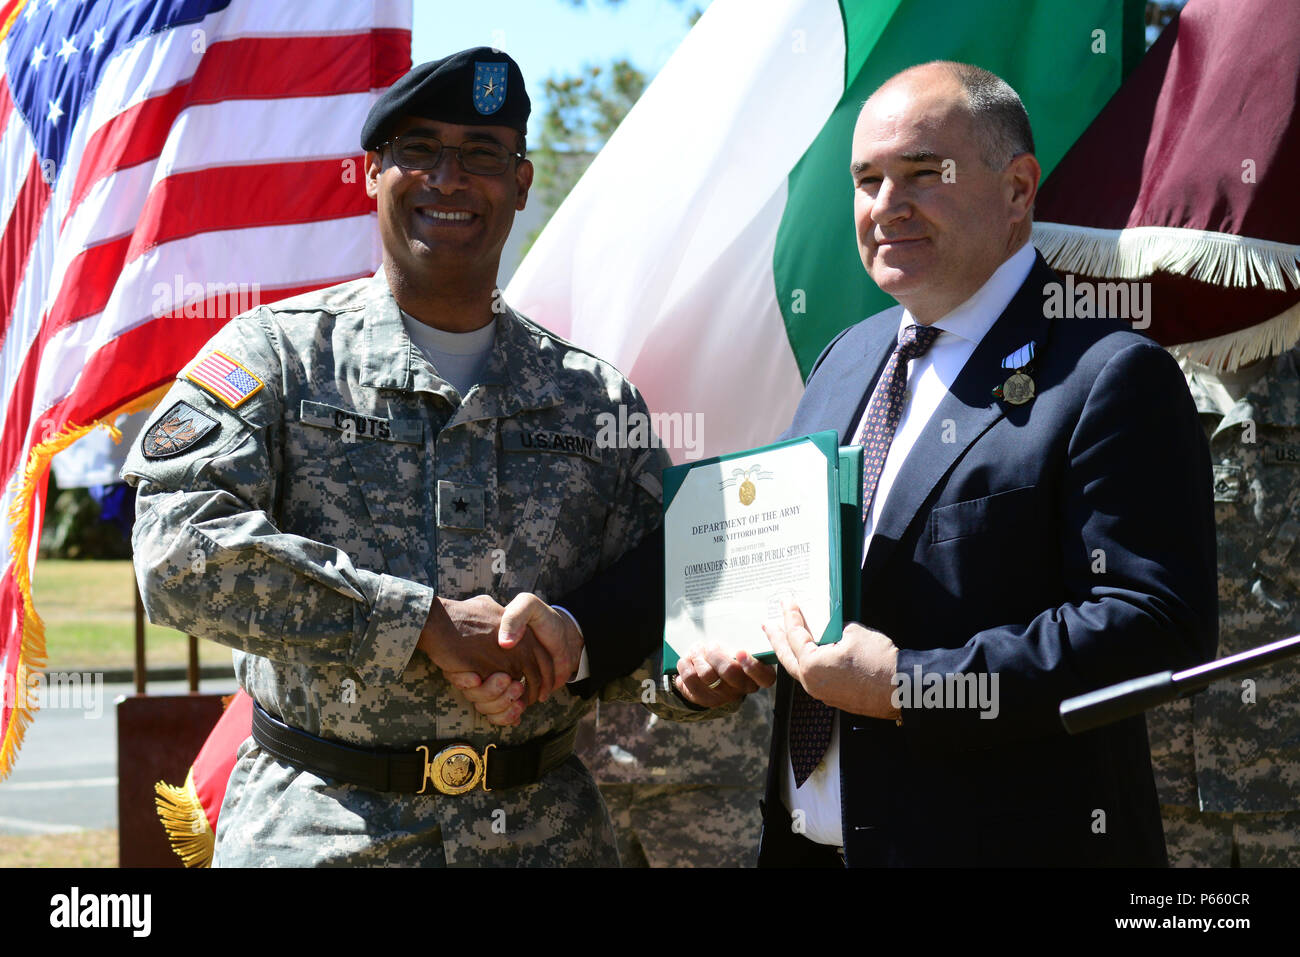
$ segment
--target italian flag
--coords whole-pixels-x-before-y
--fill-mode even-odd
[[[770,443],[788,425],[813,361],[841,329],[895,303],[867,278],[856,248],[849,163],[852,130],[861,104],[882,81],[908,66],[939,58],[973,63],[1000,75],[1020,93],[1030,116],[1040,163],[1047,175],[1116,90],[1143,52],[1143,0],[793,0],[715,0],[626,118],[545,228],[505,291],[506,301],[542,325],[613,363],[643,391],[661,439],[677,461]]]

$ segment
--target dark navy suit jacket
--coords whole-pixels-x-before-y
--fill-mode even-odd
[[[1183,377],[1165,350],[1116,320],[1044,318],[1044,285],[1060,280],[1039,257],[1021,289],[972,354],[906,459],[883,508],[863,570],[861,622],[888,635],[900,649],[897,671],[906,675],[997,673],[998,716],[982,720],[980,708],[904,708],[904,723],[839,714],[843,825],[848,865],[1164,865],[1166,857],[1144,721],[1140,716],[1077,736],[1064,733],[1056,711],[1061,699],[1137,676],[1212,659],[1217,646],[1217,595],[1211,471],[1208,448]],[[574,611],[590,639],[595,689],[605,677],[627,672],[660,644],[663,624],[663,535],[656,533],[597,578],[559,602]],[[833,428],[847,445],[895,342],[901,306],[869,318],[840,334],[817,361],[786,437]],[[785,752],[791,680],[780,672],[760,864],[804,863],[808,842],[791,838],[791,822],[776,798]],[[1025,405],[1010,406],[992,395],[1008,376],[1001,361],[1032,339],[1039,349],[1032,375],[1038,395]]]
[[[1217,646],[1217,594],[1211,470],[1208,450],[1180,369],[1163,348],[1111,319],[1045,319],[1044,285],[1060,280],[1039,257],[1018,293],[972,354],[901,467],[880,515],[863,568],[861,623],[889,636],[899,648],[898,674],[997,673],[998,717],[980,718],[980,708],[903,708],[903,724],[839,713],[845,854],[849,865],[1166,864],[1165,847],[1142,716],[1074,737],[1065,734],[1056,711],[1062,699],[1132,677],[1212,659]],[[847,445],[896,340],[900,306],[872,317],[843,332],[818,359],[786,437],[834,428]],[[790,678],[779,678],[761,864],[789,864],[789,822],[774,799],[789,712]],[[1010,406],[992,393],[1008,377],[1000,362],[1031,339],[1037,344],[1034,399]]]

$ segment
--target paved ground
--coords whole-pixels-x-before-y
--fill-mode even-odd
[[[28,730],[13,773],[0,784],[0,834],[55,834],[117,827],[117,782],[115,698],[135,691],[130,683],[103,683],[97,690],[92,680],[79,689],[66,688],[57,692],[59,700],[43,705]],[[203,680],[199,685],[202,692],[229,694],[236,689],[233,673],[227,678]],[[188,689],[184,681],[149,683],[149,693],[183,693]]]

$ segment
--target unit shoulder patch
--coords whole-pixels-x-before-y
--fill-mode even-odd
[[[188,450],[219,428],[219,422],[186,403],[181,401],[176,403],[143,434],[141,442],[141,453],[148,459],[158,459],[170,457]]]

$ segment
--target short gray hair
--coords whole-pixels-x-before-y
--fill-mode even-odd
[[[1011,86],[998,76],[978,66],[961,62],[937,60],[909,67],[888,80],[877,89],[882,89],[904,75],[929,67],[942,67],[956,80],[964,92],[984,164],[995,170],[1003,170],[1017,154],[1035,152],[1029,119],[1021,98]]]
[[[1032,132],[1027,112],[1020,97],[1013,88],[1002,79],[989,71],[974,65],[950,61],[938,61],[955,77],[965,93],[985,164],[996,170],[1004,169],[1016,155],[1035,152]]]

